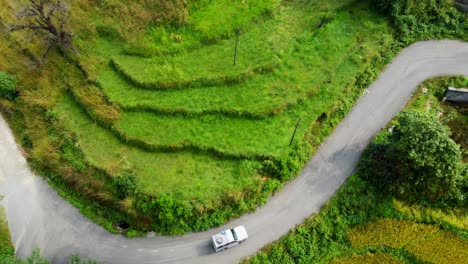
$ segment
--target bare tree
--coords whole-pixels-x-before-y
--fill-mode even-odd
[[[14,24],[9,27],[10,32],[26,30],[31,32],[31,38],[41,38],[47,48],[42,58],[42,62],[51,49],[55,46],[66,49],[70,49],[73,50],[71,38],[72,36],[67,27],[69,10],[69,6],[68,2],[60,0],[29,0],[29,3],[18,12],[16,16],[20,22],[19,24]]]

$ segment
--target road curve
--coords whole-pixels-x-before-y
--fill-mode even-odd
[[[352,110],[320,148],[319,153],[312,158],[299,176],[292,181],[254,213],[245,215],[228,223],[222,227],[199,233],[192,233],[178,237],[156,237],[148,239],[140,238],[130,239],[109,233],[81,215],[77,209],[64,200],[41,178],[32,173],[14,140],[10,130],[0,115],[0,193],[6,197],[0,204],[5,205],[13,240],[18,256],[24,257],[29,255],[34,248],[40,248],[44,256],[51,259],[55,263],[62,263],[67,256],[74,253],[93,258],[104,263],[234,263],[245,257],[253,254],[266,244],[279,238],[320,208],[335,192],[353,172],[362,152],[371,140],[404,106],[419,83],[429,78],[444,75],[468,75],[468,43],[464,42],[443,40],[416,43],[403,50],[385,70],[369,89],[370,93],[362,96]],[[239,224],[245,225],[249,233],[249,240],[242,245],[220,253],[214,253],[209,240],[210,236],[222,229]]]

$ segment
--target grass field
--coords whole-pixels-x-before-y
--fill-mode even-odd
[[[391,36],[385,21],[375,14],[369,13],[365,6],[352,7],[351,12],[342,12],[332,21],[311,33],[305,32],[296,39],[289,40],[290,50],[284,53],[283,63],[270,73],[257,74],[239,83],[227,85],[218,85],[188,89],[181,89],[173,91],[146,91],[127,81],[115,71],[108,67],[98,79],[104,91],[112,101],[125,108],[151,109],[162,112],[177,112],[197,114],[205,112],[218,112],[230,114],[244,114],[258,116],[273,114],[294,104],[301,100],[318,92],[323,84],[331,79],[337,79],[352,80],[363,63],[368,63],[378,52]],[[204,52],[216,56],[217,52],[213,46],[207,46]],[[199,58],[196,54],[190,53],[184,56]],[[317,19],[309,11],[306,16],[312,16],[310,20]],[[258,37],[258,41],[262,41],[262,37],[254,34],[251,38]],[[380,36],[372,33],[376,30],[381,32]],[[233,68],[230,61],[229,69],[236,70],[237,66]],[[146,74],[145,76],[161,76],[158,74]],[[195,69],[200,69],[199,64],[194,64]],[[210,64],[218,67],[218,62],[214,62]],[[135,72],[143,74],[143,70],[139,69]],[[307,30],[303,24],[301,30]],[[143,62],[140,66],[147,68]],[[140,61],[134,56],[135,61]]]
[[[280,156],[286,150],[297,120],[302,119],[297,137],[301,139],[310,126],[321,114],[329,112],[335,102],[346,93],[354,78],[378,52],[390,37],[391,32],[385,21],[374,14],[368,12],[366,5],[360,5],[349,11],[340,12],[334,20],[311,35],[303,36],[301,41],[310,45],[297,45],[294,54],[290,56],[291,63],[286,63],[272,73],[254,77],[246,82],[232,86],[183,89],[169,92],[161,91],[148,91],[133,87],[122,78],[112,79],[118,77],[117,73],[107,70],[99,81],[109,99],[124,108],[123,116],[116,124],[117,129],[132,139],[141,139],[151,144],[159,146],[179,145],[184,142],[202,148],[212,148],[229,155],[250,156]],[[378,29],[382,34],[374,38],[372,33]],[[240,118],[244,115],[256,117],[267,116],[264,118]],[[170,115],[178,113],[183,115]]]
[[[123,25],[104,25],[106,17],[91,16],[92,21],[97,24],[97,35],[89,40],[79,37],[81,53],[75,60],[91,82],[68,79],[68,85],[73,97],[68,92],[51,111],[63,128],[72,134],[87,163],[109,174],[111,182],[124,172],[130,171],[136,178],[137,191],[153,197],[142,202],[132,197],[115,202],[124,206],[125,212],[132,212],[129,207],[138,206],[137,210],[156,219],[161,225],[152,227],[163,232],[179,233],[191,228],[197,230],[217,225],[266,201],[266,197],[280,185],[273,178],[290,178],[298,168],[284,168],[271,166],[301,166],[294,158],[285,162],[298,145],[319,144],[345,111],[342,105],[353,101],[361,86],[356,84],[358,76],[372,65],[393,42],[393,32],[387,20],[376,12],[366,2],[342,1],[269,1],[247,2],[258,7],[242,21],[228,20],[215,39],[207,30],[211,27],[200,14],[220,9],[216,1],[190,3],[193,12],[187,24],[179,27],[154,25],[145,29],[145,34],[132,36],[123,29]],[[177,207],[166,208],[180,219],[174,229],[161,222],[164,216],[158,215],[159,207],[166,206],[158,197],[165,195],[174,198],[188,215],[198,215],[201,220],[197,222],[179,214]],[[239,44],[238,64],[233,68],[232,61],[236,25],[243,24]],[[300,119],[293,146],[289,143]],[[142,44],[137,46],[134,37],[141,38]],[[147,229],[149,220],[140,220]],[[325,120],[330,124],[322,128],[320,124]],[[151,212],[146,208],[157,205]]]

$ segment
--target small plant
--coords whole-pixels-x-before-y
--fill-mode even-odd
[[[114,180],[116,181],[114,182],[117,193],[118,194],[120,198],[125,198],[134,194],[136,189],[136,180],[134,175],[130,173],[126,172],[124,172]]]
[[[7,73],[1,72],[0,73],[0,97],[4,98],[8,100],[13,100],[17,95],[17,91],[16,87],[17,85],[17,81],[16,77]]]

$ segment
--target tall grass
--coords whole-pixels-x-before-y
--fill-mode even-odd
[[[10,233],[8,226],[7,218],[6,217],[5,210],[1,205],[0,208],[0,260],[4,258],[9,257],[14,255],[14,248],[11,240]]]
[[[348,231],[348,237],[353,247],[378,246],[385,246],[395,248],[401,248],[405,246],[409,243],[432,234],[433,234],[440,229],[436,226],[428,225],[405,221],[390,219],[380,219],[376,221],[365,225],[354,227]]]
[[[433,235],[422,239],[422,240],[412,243],[406,247],[407,250],[418,258],[418,259],[432,263],[449,264],[461,264],[466,263],[468,256],[468,240],[465,238],[461,238],[448,231],[440,231]]]
[[[331,264],[354,264],[358,263],[377,264],[383,263],[388,264],[401,264],[405,263],[387,254],[381,253],[365,253],[363,254],[346,256],[344,257],[334,259],[328,263]]]

